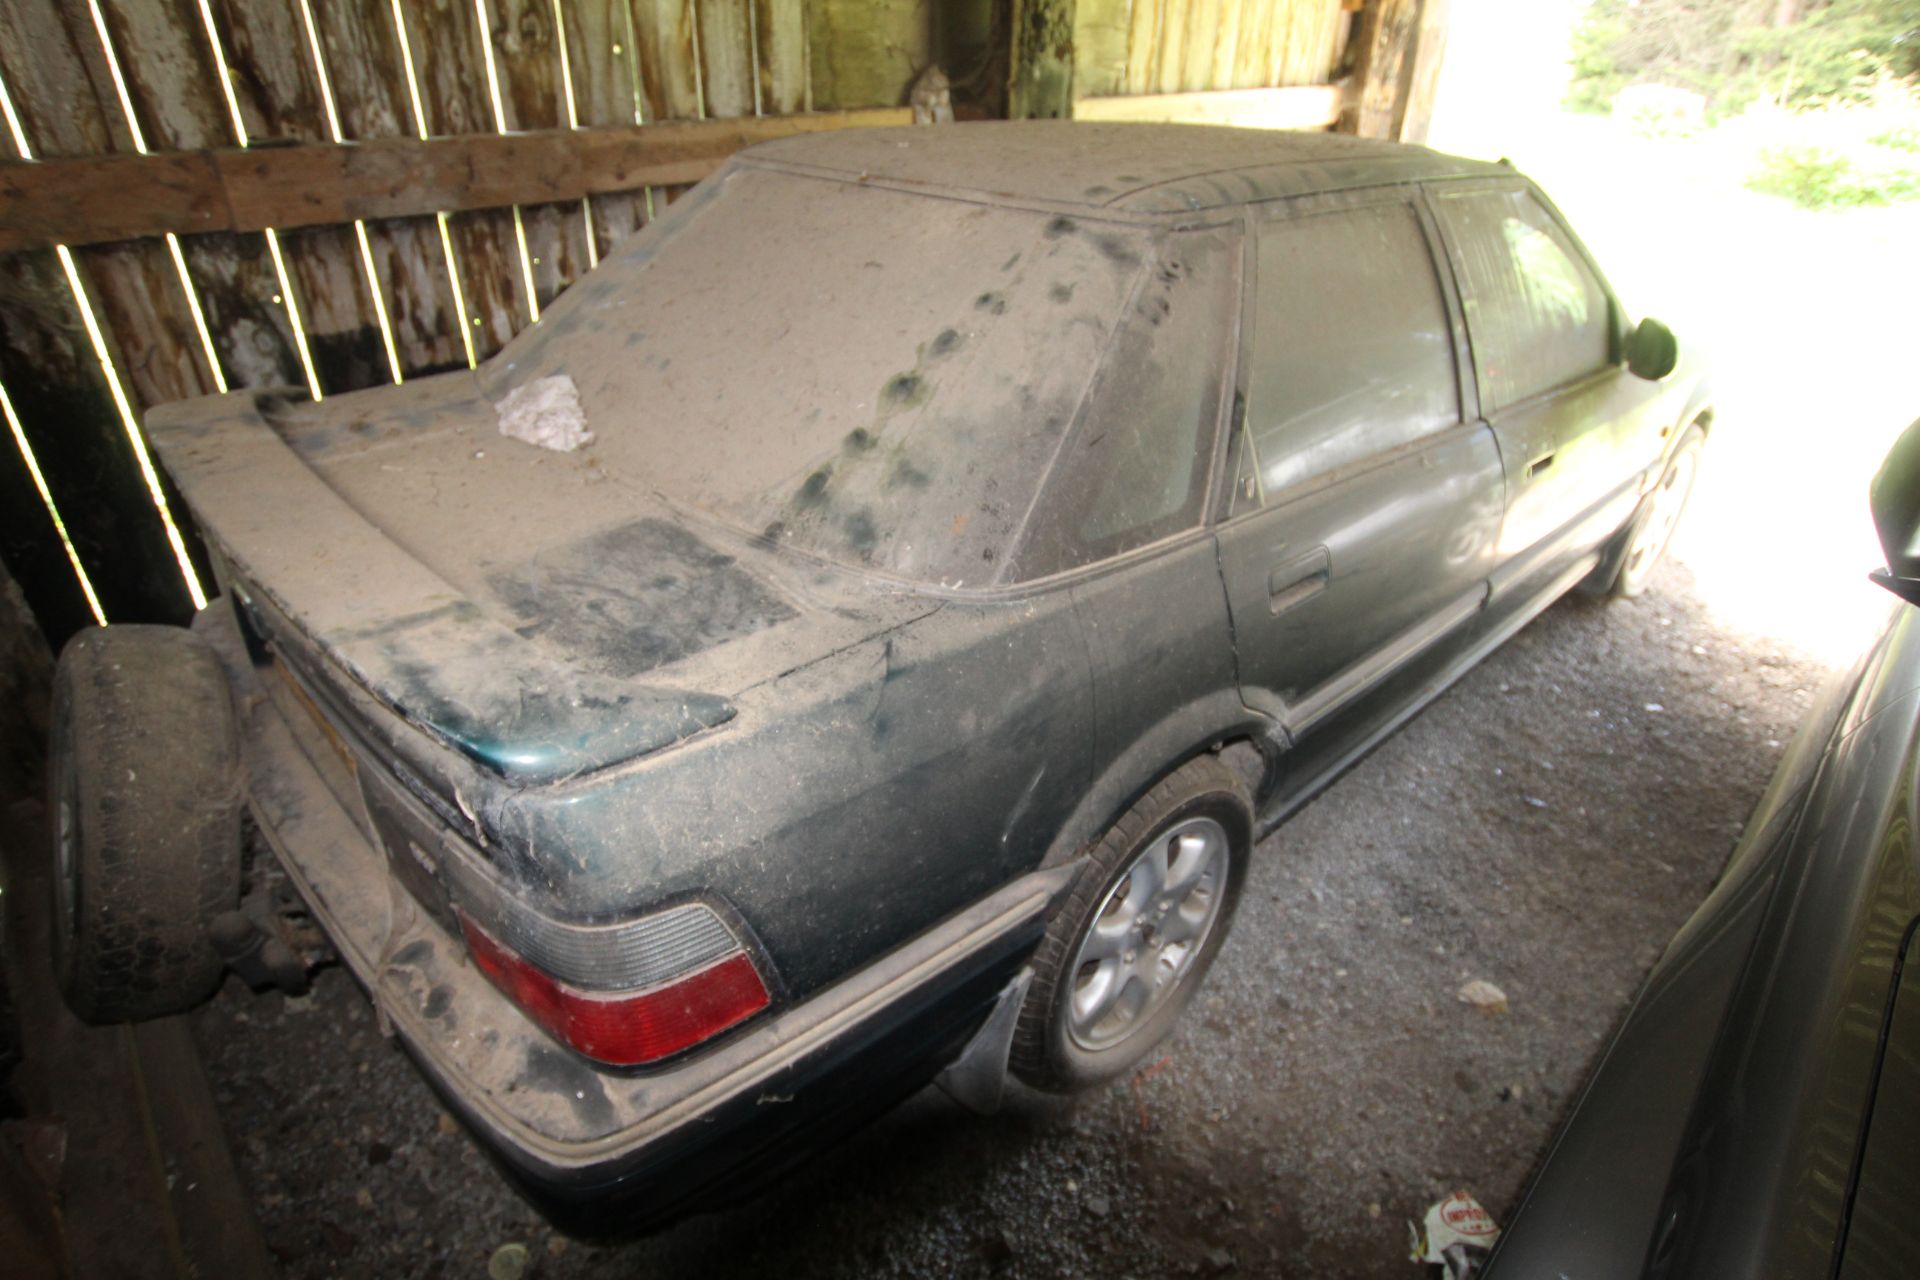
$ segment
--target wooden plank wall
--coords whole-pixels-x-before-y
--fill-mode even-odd
[[[119,192],[101,158],[200,181],[201,219],[141,216],[47,248],[64,204],[39,198],[0,254],[0,381],[7,438],[0,438],[0,550],[55,645],[93,620],[183,621],[212,580],[185,511],[145,452],[137,421],[152,404],[234,388],[293,386],[326,396],[484,360],[685,188],[520,181],[503,208],[414,182],[409,202],[337,208],[340,222],[246,220],[229,199],[222,230],[209,230],[207,177],[238,164],[295,175],[305,163],[412,147],[417,140],[517,136],[496,145],[581,157],[620,129],[707,130],[677,166],[657,162],[641,181],[677,182],[740,141],[712,135],[717,122],[904,104],[913,78],[939,60],[973,110],[1003,111],[1011,0],[0,0],[0,80],[7,108],[0,132],[0,201],[32,188],[98,211]],[[1357,0],[1071,0],[1048,11],[1071,15],[1072,51],[1054,34],[1051,57],[1071,59],[1074,98],[1325,84],[1339,78]],[[1420,0],[1368,0],[1371,60],[1405,83],[1394,38]]]
[[[1074,23],[1074,94],[1076,98],[1329,84],[1338,77],[1355,6],[1343,0],[1078,0]]]
[[[55,645],[93,620],[182,621],[212,580],[184,509],[146,455],[136,422],[147,406],[231,388],[294,386],[329,395],[466,365],[491,354],[684,187],[607,191],[557,201],[285,229],[197,232],[0,255],[0,381],[8,430],[0,439],[0,550]],[[347,0],[0,0],[0,83],[7,92],[0,167],[21,161],[610,127],[803,113],[821,107],[894,106],[930,55],[929,0]]]

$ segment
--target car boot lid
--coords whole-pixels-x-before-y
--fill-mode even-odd
[[[871,591],[870,609],[810,598],[807,583],[783,580],[777,590],[664,506],[600,475],[592,456],[563,456],[500,436],[470,374],[464,372],[311,404],[277,393],[239,393],[160,406],[146,420],[155,448],[240,581],[299,629],[305,640],[378,700],[511,785],[550,784],[657,751],[735,717],[734,694],[934,607]]]

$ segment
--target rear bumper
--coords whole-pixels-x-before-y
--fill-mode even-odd
[[[873,964],[802,1002],[760,1017],[682,1062],[643,1073],[597,1067],[558,1045],[499,993],[471,963],[463,943],[405,889],[373,836],[354,771],[375,766],[355,759],[308,713],[284,668],[254,665],[229,612],[218,603],[195,624],[227,665],[246,742],[250,804],[264,834],[341,954],[423,1071],[523,1190],[550,1215],[576,1229],[642,1230],[745,1195],[798,1159],[919,1088],[960,1053],[1040,938],[1050,908],[1071,875],[1072,867],[1035,873],[1008,884]]]

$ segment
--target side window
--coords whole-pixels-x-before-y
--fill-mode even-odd
[[[1447,313],[1427,240],[1410,204],[1362,207],[1266,223],[1260,229],[1253,344],[1246,418],[1249,445],[1261,492],[1267,496],[1346,464],[1459,422],[1457,378]]]
[[[1099,560],[1197,525],[1202,514],[1237,305],[1240,270],[1239,238],[1233,229],[1214,229],[1172,234],[1158,246],[1106,356],[1082,414],[1039,501],[1011,577],[1029,579]]]
[[[1484,412],[1490,412],[1596,372],[1612,360],[1612,320],[1607,294],[1548,211],[1527,191],[1482,192],[1442,195],[1436,205],[1456,251]]]

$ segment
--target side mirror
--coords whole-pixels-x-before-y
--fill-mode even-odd
[[[1920,605],[1920,422],[1915,422],[1899,436],[1870,485],[1869,499],[1876,530],[1886,557],[1887,568],[1871,572],[1871,579],[1908,602]]]
[[[1626,363],[1631,373],[1650,381],[1658,381],[1670,375],[1678,363],[1677,339],[1671,330],[1659,321],[1648,318],[1640,321],[1626,339],[1625,347]]]

